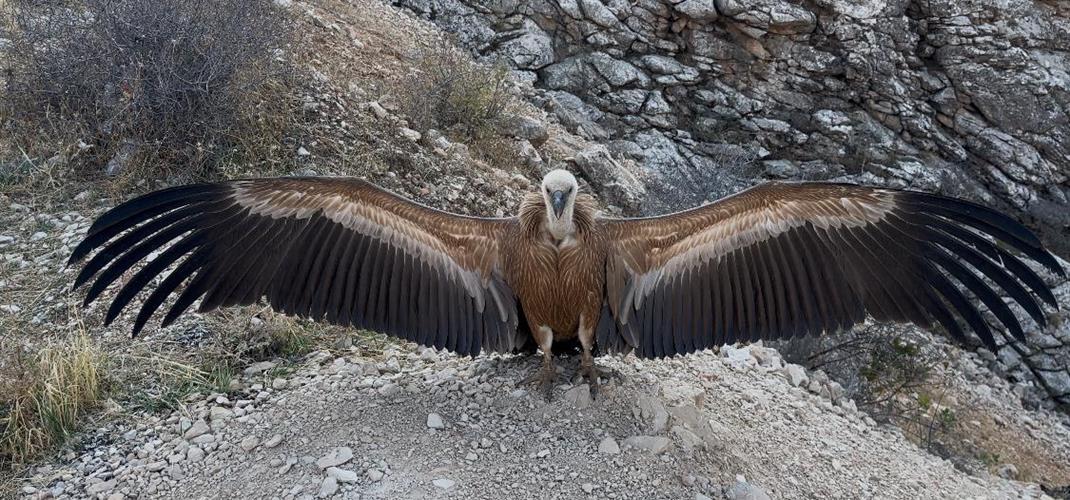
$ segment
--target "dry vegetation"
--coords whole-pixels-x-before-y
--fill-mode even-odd
[[[508,119],[518,113],[518,104],[511,90],[513,85],[507,67],[500,63],[489,66],[472,62],[467,55],[448,45],[439,45],[429,48],[419,48],[410,56],[414,65],[413,70],[402,78],[397,94],[401,110],[410,119],[410,124],[420,131],[437,130],[453,140],[469,144],[482,159],[495,164],[506,164],[517,157],[512,145],[502,138],[499,131]]]
[[[50,343],[35,353],[27,353],[5,362],[0,379],[0,453],[0,468],[30,460],[64,439],[77,429],[80,416],[97,403],[102,394],[105,382],[103,378],[107,361],[98,345],[82,331],[71,337]]]
[[[957,423],[954,411],[943,405],[943,394],[947,381],[943,379],[939,365],[945,360],[930,347],[922,336],[910,334],[911,330],[889,325],[873,325],[855,329],[835,337],[793,339],[778,347],[786,359],[814,370],[822,370],[843,386],[846,396],[852,399],[876,421],[898,425],[918,444],[932,451],[940,447]]]
[[[423,130],[434,128],[445,132],[458,134],[458,138],[476,138],[494,135],[494,130],[508,114],[515,112],[516,105],[509,91],[511,84],[508,78],[508,69],[501,64],[488,67],[473,62],[460,51],[447,46],[418,49],[412,57],[415,64],[414,70],[404,78],[399,96],[403,109],[414,125]]]
[[[6,182],[33,176],[43,163],[61,163],[86,175],[105,173],[134,179],[179,173],[194,178],[212,177],[229,165],[271,163],[295,117],[292,95],[293,74],[283,55],[290,44],[290,21],[268,1],[218,0],[86,0],[66,2],[35,2],[19,0],[2,4],[0,59],[3,65],[5,98],[0,103],[0,117],[13,149],[22,152],[23,161],[3,168]]]
[[[125,198],[131,191],[152,188],[158,179],[175,182],[235,175],[239,172],[283,173],[294,165],[291,155],[282,154],[302,126],[297,76],[288,59],[293,18],[267,1],[166,0],[159,2],[89,0],[68,2],[0,2],[0,132],[0,203],[25,205],[27,214],[5,217],[6,231],[48,232],[55,229],[44,213],[71,210],[99,212],[98,198]],[[19,304],[20,310],[9,310],[0,315],[0,328],[6,337],[0,351],[0,477],[65,441],[99,400],[113,398],[133,408],[165,408],[173,405],[185,395],[206,388],[228,387],[236,356],[215,356],[208,350],[193,352],[178,343],[163,346],[140,342],[116,353],[99,334],[99,318],[81,316],[60,265],[67,248],[45,238],[24,261],[0,260],[0,282],[5,304]],[[314,343],[288,336],[289,349],[263,351],[296,353]],[[27,269],[27,261],[43,269]]]

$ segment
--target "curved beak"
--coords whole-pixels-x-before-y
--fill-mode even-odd
[[[566,204],[566,194],[562,191],[554,191],[551,196],[552,207],[556,217],[560,219]]]

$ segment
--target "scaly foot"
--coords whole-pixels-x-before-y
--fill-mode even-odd
[[[597,398],[601,388],[601,384],[600,379],[604,379],[608,381],[614,379],[621,380],[623,377],[617,370],[600,368],[592,362],[590,363],[583,363],[580,368],[580,372],[589,384],[592,398],[593,399]]]
[[[554,387],[562,378],[557,372],[555,368],[552,364],[544,364],[541,368],[519,382],[516,386],[527,385],[535,385],[537,390],[542,393],[546,400],[550,401]]]

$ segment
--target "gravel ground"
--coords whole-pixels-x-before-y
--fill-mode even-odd
[[[38,466],[22,489],[28,498],[327,498],[765,498],[1042,498],[1040,487],[991,476],[972,477],[910,443],[894,428],[878,426],[846,400],[839,405],[807,389],[797,366],[785,367],[774,350],[754,346],[660,361],[602,358],[600,363],[619,372],[592,401],[587,386],[560,385],[549,402],[515,383],[539,365],[533,356],[482,356],[473,360],[424,350],[390,350],[378,359],[314,352],[293,372],[283,377],[270,361],[246,368],[237,393],[200,395],[182,412],[139,419],[133,424],[113,423],[89,432],[95,442],[64,462]],[[577,360],[562,358],[568,372]]]

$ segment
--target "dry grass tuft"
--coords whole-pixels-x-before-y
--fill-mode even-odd
[[[26,462],[65,440],[78,426],[79,417],[97,402],[102,393],[106,358],[99,347],[82,331],[71,337],[43,348],[27,359],[18,359],[15,366],[4,367],[14,373],[4,376],[0,384],[0,466]]]
[[[149,353],[145,355],[130,355],[124,356],[123,362],[141,367],[141,374],[143,386],[122,395],[124,401],[133,409],[154,413],[174,410],[180,408],[184,400],[193,394],[210,393],[228,394],[232,392],[231,382],[237,376],[237,370],[227,362],[211,359],[202,362],[199,367],[171,356]]]

